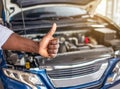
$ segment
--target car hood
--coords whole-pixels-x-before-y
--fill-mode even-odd
[[[89,14],[93,14],[97,6],[100,2],[102,0],[3,0],[3,5],[4,7],[6,20],[8,21],[10,20],[10,16],[11,17],[18,13],[22,11],[28,10],[41,7],[42,6],[49,5],[64,4],[77,5],[81,8],[86,10]]]

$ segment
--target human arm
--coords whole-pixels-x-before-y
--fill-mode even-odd
[[[38,42],[22,37],[19,35],[15,33],[12,33],[5,43],[3,44],[2,49],[7,50],[15,50],[29,52],[37,53],[44,57],[50,57],[48,58],[55,57],[57,54],[59,45],[58,43],[58,39],[52,37],[53,33],[54,34],[56,30],[56,24],[54,24],[50,31],[39,41],[41,42]]]

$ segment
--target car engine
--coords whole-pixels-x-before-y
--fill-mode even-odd
[[[8,67],[10,67],[16,69],[25,70],[23,69],[38,68],[44,68],[49,69],[48,66],[63,65],[71,65],[75,63],[81,63],[90,61],[95,59],[101,57],[101,55],[105,55],[114,56],[116,51],[119,51],[120,47],[119,45],[120,41],[119,37],[116,35],[118,34],[116,30],[113,29],[106,23],[102,25],[100,24],[96,24],[98,25],[93,24],[88,27],[87,26],[86,24],[82,25],[80,26],[82,27],[75,27],[68,29],[70,28],[58,28],[58,30],[53,36],[58,38],[60,42],[59,43],[60,45],[58,54],[56,58],[50,59],[44,58],[37,54],[15,51],[7,50],[9,51],[4,51]],[[35,41],[39,41],[46,33],[47,32],[42,32],[38,33],[21,35],[27,38],[31,39]],[[91,19],[92,23],[94,20]],[[62,29],[64,30],[61,30]]]

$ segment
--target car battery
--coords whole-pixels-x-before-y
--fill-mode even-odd
[[[107,40],[112,40],[116,38],[116,31],[113,30],[108,28],[97,28],[93,30],[92,35],[97,39],[98,43],[103,44],[105,44],[103,43]]]

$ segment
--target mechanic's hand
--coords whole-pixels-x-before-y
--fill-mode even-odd
[[[55,23],[54,23],[51,29],[43,38],[40,42],[39,45],[39,54],[44,57],[50,58],[54,58],[57,54],[59,46],[59,40],[55,38],[53,38],[53,34],[55,33],[57,27]]]

